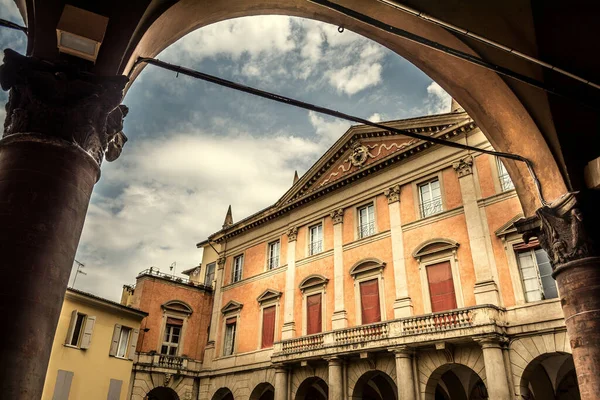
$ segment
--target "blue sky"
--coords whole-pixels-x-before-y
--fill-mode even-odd
[[[275,202],[291,185],[295,169],[301,176],[350,125],[346,122],[272,102],[148,66],[133,84],[123,102],[131,108],[124,129],[129,139],[120,158],[112,163],[104,162],[101,178],[94,191],[76,259],[86,264],[87,276],[77,277],[77,288],[115,300],[119,298],[122,284],[133,283],[138,272],[153,265],[166,272],[174,261],[178,272],[201,262],[201,253],[194,245],[221,227],[228,204],[232,205],[234,220],[239,220]],[[197,69],[225,78],[376,121],[406,118],[449,111],[450,98],[437,84],[410,63],[383,47],[347,30],[339,34],[337,27],[309,20],[280,16],[264,16],[229,20],[200,29],[186,36],[161,53],[159,59]],[[3,28],[0,32],[0,44],[23,53],[25,49],[25,34]],[[0,17],[22,23],[11,0],[0,0]],[[0,92],[0,100],[6,102],[6,93]]]

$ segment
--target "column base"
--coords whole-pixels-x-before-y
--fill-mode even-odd
[[[498,289],[496,284],[492,279],[487,281],[482,281],[475,283],[474,288],[475,300],[477,305],[489,304],[497,306],[500,306],[500,298]]]
[[[344,309],[340,311],[336,311],[333,313],[332,320],[332,329],[343,329],[347,327],[348,325],[347,317],[347,313]]]
[[[212,365],[213,360],[215,357],[215,353],[216,349],[215,342],[216,341],[212,340],[207,343],[207,344],[205,348],[204,353],[202,364],[202,369],[210,369]]]
[[[396,299],[393,306],[394,310],[394,318],[399,318],[408,317],[414,315],[412,301],[410,297],[405,297]]]
[[[292,339],[296,336],[295,331],[295,323],[296,322],[292,321],[290,322],[286,322],[283,324],[282,331],[282,340]]]

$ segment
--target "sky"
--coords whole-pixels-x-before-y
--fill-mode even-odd
[[[119,300],[123,284],[133,284],[139,271],[156,266],[166,273],[174,262],[176,274],[201,262],[202,253],[194,245],[220,229],[228,206],[232,206],[234,222],[274,203],[291,187],[295,170],[301,176],[351,126],[348,122],[280,104],[149,66],[134,81],[123,102],[130,108],[123,130],[129,138],[119,159],[112,163],[103,162],[101,178],[94,190],[76,257],[88,275],[78,275],[75,288],[114,300]],[[382,46],[347,30],[340,34],[335,26],[300,18],[281,16],[257,16],[223,21],[192,32],[163,51],[157,58],[248,85],[376,121],[399,119],[448,112],[451,99],[441,87],[409,62]],[[25,34],[0,28],[0,48],[11,48],[23,54],[26,47]],[[0,18],[23,24],[12,0],[0,0]],[[6,102],[7,93],[0,91],[0,102]],[[0,120],[4,120],[5,111],[0,107]],[[73,284],[74,268],[68,285]]]

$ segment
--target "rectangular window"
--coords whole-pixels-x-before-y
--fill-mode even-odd
[[[124,358],[126,357],[129,344],[129,340],[131,331],[131,328],[125,327],[121,327],[117,350],[116,357]]]
[[[514,185],[504,165],[500,159],[496,158],[498,174],[501,189],[503,192],[509,190],[514,189]]]
[[[432,312],[439,312],[449,310],[456,309],[457,305],[453,281],[451,265],[449,261],[438,263],[439,264],[428,265],[426,268],[430,294]]]
[[[233,317],[226,320],[225,337],[224,346],[224,350],[223,355],[226,356],[234,354],[235,337],[236,333],[237,317]]]
[[[379,284],[378,279],[371,279],[373,280],[365,281],[360,283],[361,308],[362,318],[362,323],[367,324],[379,322],[381,321],[381,312],[379,294]]]
[[[76,315],[74,327],[71,336],[70,341],[67,343],[72,346],[79,347],[81,337],[82,329],[84,325],[86,317],[86,315],[79,313],[76,314]]]
[[[242,279],[243,259],[243,255],[240,255],[235,257],[233,261],[232,276],[232,283],[238,282]]]
[[[268,261],[267,266],[269,270],[280,267],[279,266],[280,245],[280,241],[276,241],[268,244]]]
[[[539,248],[518,249],[526,246],[515,246],[515,248],[525,294],[525,298],[527,302],[537,301],[547,299],[558,298],[558,293],[556,283],[552,276],[552,268],[547,254],[543,249]]]
[[[267,348],[272,347],[274,342],[275,326],[276,306],[271,306],[263,309],[263,315],[262,338],[262,348]]]
[[[437,178],[429,182],[419,185],[419,204],[421,216],[423,218],[439,213],[443,211],[442,202],[441,191],[439,179]]]
[[[183,320],[170,317],[167,317],[167,322],[166,322],[164,339],[161,348],[161,354],[167,355],[174,356],[178,355],[178,349],[181,337],[181,333],[183,324]]]
[[[307,296],[306,300],[307,304],[307,335],[319,333],[322,331],[322,297],[321,293]]]
[[[208,286],[212,286],[212,283],[214,279],[216,263],[215,264],[214,262],[207,265],[205,275],[204,285]]]
[[[363,238],[375,234],[375,226],[374,207],[373,203],[363,207],[358,208],[358,237]]]
[[[318,224],[313,226],[309,228],[309,255],[313,255],[322,252],[323,248],[323,231],[322,224]]]

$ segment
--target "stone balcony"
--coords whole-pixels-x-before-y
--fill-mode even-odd
[[[201,366],[201,362],[196,360],[190,359],[186,357],[170,356],[166,355],[143,353],[136,353],[136,357],[134,360],[134,369],[137,371],[156,372],[163,373],[175,373],[181,375],[187,375],[196,376],[200,370]]]
[[[490,334],[506,334],[506,310],[490,305],[477,306],[437,313],[409,317],[372,324],[353,327],[300,337],[275,343],[272,359],[273,363],[300,361],[329,356],[383,350],[397,346],[419,346],[439,342],[469,340],[474,336]]]

